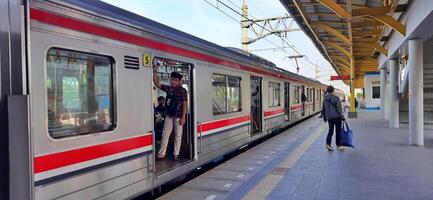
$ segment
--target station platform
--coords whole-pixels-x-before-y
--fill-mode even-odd
[[[408,128],[388,129],[388,122],[380,119],[379,111],[364,111],[360,110],[356,119],[347,119],[350,127],[354,132],[354,141],[355,149],[348,148],[342,151],[336,150],[329,153],[325,148],[325,139],[328,125],[315,116],[264,142],[233,158],[162,196],[158,199],[203,199],[208,200],[231,199],[342,199],[346,200],[371,199],[433,199],[433,130],[425,130],[425,147],[408,146]]]

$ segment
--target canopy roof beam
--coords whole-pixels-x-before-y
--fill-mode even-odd
[[[347,66],[350,66],[350,62],[343,58],[343,57],[337,55],[333,55],[335,56],[331,56],[337,59],[339,61]]]
[[[325,6],[327,7],[341,18],[349,18],[349,13],[341,6],[333,0],[316,0]]]
[[[380,45],[380,44],[372,42],[371,43],[367,43],[368,45],[374,48],[381,53],[386,56],[388,56],[388,50]]]
[[[352,32],[353,37],[364,37],[377,36],[381,34],[380,30],[373,30],[369,31],[358,31]]]
[[[337,44],[338,43],[332,42],[327,41],[325,42],[324,43],[324,44],[336,49],[343,53],[349,58],[353,57],[352,56],[349,51],[348,51],[344,48]]]
[[[316,22],[311,22],[310,25],[314,27],[318,28],[327,32],[332,35],[336,37],[345,43],[350,45],[351,43],[350,39],[348,38],[344,35],[335,29],[322,23]]]
[[[398,21],[393,18],[393,17],[386,15],[373,15],[370,17],[374,18],[379,21],[387,25],[391,28],[397,31],[403,35],[404,37],[406,33],[405,26]]]
[[[368,8],[360,9],[356,9],[352,11],[352,17],[368,16],[377,15],[385,15],[391,11],[391,7],[390,6],[387,6],[383,7]]]

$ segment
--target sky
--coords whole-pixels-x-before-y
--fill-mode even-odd
[[[225,47],[232,47],[241,48],[241,29],[240,22],[242,17],[215,0],[102,0],[108,3],[174,28]],[[300,68],[300,74],[312,78],[316,78],[316,65],[319,66],[318,80],[326,84],[331,84],[346,91],[349,89],[340,82],[329,82],[329,76],[335,73],[328,61],[324,58],[316,48],[311,40],[301,31],[287,33],[286,41],[290,44],[302,55],[309,59],[313,64],[309,63],[306,59],[298,59],[298,63]],[[281,50],[253,51],[262,49],[275,48],[272,43],[282,46],[282,40],[276,36],[268,36],[266,40],[262,39],[252,44],[248,47],[251,52],[273,62],[279,67],[296,73],[296,65],[294,60],[286,57],[292,55],[300,55],[288,47],[285,52]],[[279,0],[247,0],[248,10],[250,16],[258,19],[263,18],[281,16],[289,14],[282,5]],[[220,0],[224,3],[241,13],[242,0]],[[227,16],[219,10],[208,4],[216,5],[217,7],[238,21],[236,21]],[[249,38],[255,37],[253,33],[249,30]],[[293,28],[298,28],[295,22]]]

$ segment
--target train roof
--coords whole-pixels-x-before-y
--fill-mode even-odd
[[[292,72],[279,68],[272,62],[258,56],[233,47],[227,48],[178,30],[155,21],[131,12],[104,2],[103,1],[87,0],[63,0],[66,2],[102,15],[123,21],[143,28],[144,29],[171,39],[177,40],[190,45],[216,53],[236,59],[242,60],[247,62],[250,61],[260,64],[265,68],[273,71],[286,73],[290,75],[299,77],[308,81],[323,84],[318,81],[313,79],[298,75]]]

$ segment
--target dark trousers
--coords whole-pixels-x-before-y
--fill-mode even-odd
[[[332,137],[334,130],[334,126],[336,130],[336,145],[339,146],[340,144],[340,134],[341,130],[342,122],[341,118],[337,117],[339,118],[329,119],[328,121],[329,127],[329,131],[326,139],[326,143],[329,145],[331,145]]]

